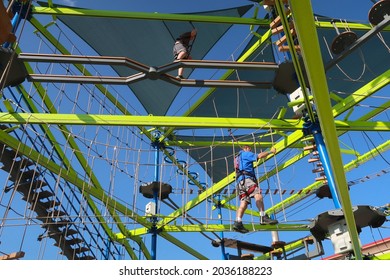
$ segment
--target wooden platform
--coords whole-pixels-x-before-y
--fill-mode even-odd
[[[231,248],[235,248],[239,250],[245,250],[255,252],[267,253],[273,250],[273,248],[271,247],[266,246],[247,242],[234,239],[224,238],[223,237],[224,246],[227,247]]]
[[[25,254],[23,251],[18,251],[20,252],[16,252],[0,256],[0,260],[12,260],[16,259],[23,258]]]

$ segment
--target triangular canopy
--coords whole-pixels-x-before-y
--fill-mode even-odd
[[[175,39],[181,34],[194,28],[198,29],[198,33],[195,46],[190,54],[197,59],[202,59],[227,30],[231,27],[231,24],[220,24],[155,20],[146,20],[114,18],[62,16],[57,17],[93,48],[98,54],[106,56],[122,56],[139,62],[149,66],[160,66],[173,62],[172,50]],[[180,89],[180,87],[165,82],[160,80],[145,80],[129,85],[132,90],[142,104],[148,114],[159,115],[165,115]],[[235,8],[215,11],[205,12],[201,14],[203,15],[242,17],[253,5],[248,5]],[[128,76],[135,73],[127,68],[115,66],[114,69],[121,76]]]

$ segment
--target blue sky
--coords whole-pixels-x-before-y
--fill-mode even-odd
[[[56,3],[65,5],[95,9],[104,9],[169,13],[173,13],[218,9],[230,7],[240,4],[248,4],[249,1],[226,0],[216,1],[149,1],[134,1],[112,0],[107,5],[107,1],[70,1],[53,1]],[[388,152],[383,158],[377,157],[362,168],[358,168],[348,175],[348,180],[360,180],[360,183],[352,187],[351,196],[354,205],[368,205],[379,206],[389,203],[387,186],[389,181],[388,175],[380,173],[389,169]],[[367,22],[368,12],[373,3],[369,0],[351,1],[332,1],[313,0],[312,5],[315,14],[361,22]],[[309,165],[305,162],[285,171],[281,172],[279,182],[274,178],[265,183],[263,187],[290,189],[298,190],[313,182],[314,176]],[[334,207],[332,201],[325,199],[315,203],[303,205],[303,209],[297,209],[294,215],[287,213],[285,217],[290,221],[306,221],[314,217],[318,214]],[[186,233],[174,235],[185,239],[188,245],[194,244],[200,246],[199,250],[211,259],[221,259],[221,250],[212,247],[209,240],[201,239],[194,239]],[[170,244],[159,237],[158,242],[157,259],[191,259],[192,256],[170,247]],[[113,185],[119,184],[115,191],[122,195],[124,200],[129,198],[129,188],[126,181],[119,183],[121,177],[115,177],[117,171],[109,170],[110,178],[102,178],[103,181]],[[247,239],[265,245],[271,243],[271,233],[262,234],[250,233],[244,236],[236,233],[226,233],[227,238]],[[362,237],[362,244],[368,243],[390,235],[386,227],[380,230],[366,228]],[[350,136],[350,139],[345,139],[345,146],[366,146],[369,151],[374,147],[367,137],[365,142],[354,142],[354,136]],[[279,236],[281,240],[291,241],[302,236],[302,233],[280,232]],[[43,257],[57,259],[61,258],[55,248],[49,243],[45,244],[45,248],[49,253]],[[2,240],[0,234],[0,252],[8,252],[14,250],[18,246],[9,246],[9,239]],[[191,213],[205,219],[210,218],[215,219],[215,213],[211,213],[210,209],[202,209],[202,213],[193,212]],[[141,160],[148,166],[154,157],[153,150],[149,148],[149,151],[141,151],[145,158]],[[140,181],[151,180],[151,175],[154,171],[151,164],[140,177]],[[169,173],[162,177],[173,184],[177,184],[175,174]],[[24,33],[23,41],[25,49],[36,50],[36,45],[26,44],[28,38]],[[267,196],[265,202],[267,207],[280,198]],[[141,149],[147,149],[148,143],[133,142]],[[234,211],[225,213],[224,219],[231,220],[234,216]],[[382,134],[375,137],[376,143],[380,143],[381,137],[389,139],[387,134]],[[102,142],[106,140],[88,135],[84,137],[88,140],[94,139]],[[111,150],[108,154],[114,162],[115,152]],[[150,247],[150,235],[145,235],[145,241]],[[210,178],[203,174],[201,176],[204,181],[209,182]],[[332,248],[330,242],[325,242],[326,249]],[[29,259],[38,258],[36,254],[25,257]],[[356,138],[364,139],[361,134],[355,132]],[[4,206],[6,199],[6,194],[0,202]],[[389,95],[384,91],[382,95],[387,99]],[[23,249],[28,250],[28,244],[24,243]],[[37,237],[32,235],[31,239],[32,243]],[[195,164],[189,159],[190,164],[196,168]],[[143,207],[143,204],[138,202],[137,207]],[[232,40],[232,45],[239,43]],[[116,135],[121,135],[119,128]],[[218,49],[213,56],[217,57]],[[185,158],[184,152],[180,157]],[[288,215],[294,216],[291,220]],[[80,128],[81,133],[86,133]],[[206,208],[212,205],[205,205]],[[2,208],[0,213],[4,213]],[[129,223],[129,228],[133,227]],[[234,254],[234,250],[229,251]],[[105,172],[102,176],[106,176]]]

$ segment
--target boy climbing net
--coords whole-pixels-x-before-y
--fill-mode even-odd
[[[277,224],[278,221],[270,218],[265,213],[263,198],[261,191],[256,178],[253,163],[259,159],[267,157],[271,153],[275,154],[277,149],[273,148],[268,152],[262,152],[258,154],[253,153],[250,146],[245,145],[235,160],[236,178],[238,194],[240,199],[240,205],[236,213],[236,219],[233,226],[234,230],[242,233],[246,233],[249,231],[243,226],[242,219],[244,213],[251,201],[251,197],[255,197],[256,205],[260,213],[260,224],[264,225],[267,224]]]

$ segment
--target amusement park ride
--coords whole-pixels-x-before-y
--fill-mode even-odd
[[[0,193],[0,259],[124,260],[129,259],[287,259],[390,259],[386,224],[390,209],[388,191],[381,192],[377,183],[371,189],[355,186],[385,178],[389,170],[389,119],[390,96],[386,91],[390,78],[389,32],[390,0],[370,1],[367,20],[363,23],[316,14],[309,0],[279,0],[245,1],[243,5],[219,9],[196,10],[183,13],[135,12],[131,10],[101,10],[90,7],[79,8],[59,5],[49,1],[12,0],[0,4],[0,70],[1,75],[0,150],[1,184]],[[276,153],[256,163],[257,178],[267,205],[266,213],[279,221],[277,225],[261,225],[256,207],[248,207],[243,220],[248,234],[235,233],[232,227],[238,203],[235,186],[234,155],[247,143],[257,152],[275,147]],[[176,36],[193,28],[198,31],[191,55],[196,59],[172,61],[172,47]],[[176,78],[177,69],[183,67],[187,78]]]

